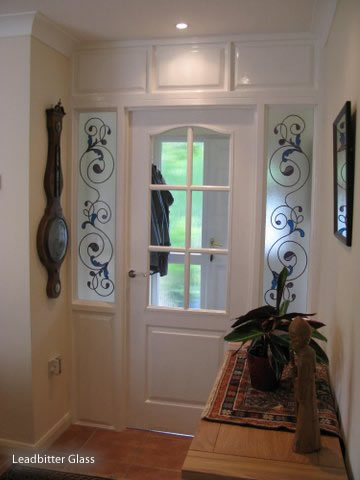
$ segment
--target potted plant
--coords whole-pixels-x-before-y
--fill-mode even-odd
[[[277,277],[276,294],[276,307],[266,305],[255,309],[237,318],[232,326],[233,331],[225,336],[225,340],[231,342],[241,342],[241,346],[247,342],[251,342],[248,348],[247,355],[251,381],[253,387],[260,390],[272,390],[278,385],[284,367],[290,360],[290,338],[288,332],[289,325],[295,317],[300,316],[307,320],[312,328],[312,337],[309,344],[315,350],[317,361],[328,365],[328,359],[326,353],[314,339],[327,341],[325,337],[317,331],[325,324],[309,319],[313,314],[300,313],[296,312],[287,313],[290,301],[282,298],[288,275],[288,270],[285,266]]]

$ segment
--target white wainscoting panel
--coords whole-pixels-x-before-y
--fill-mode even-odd
[[[143,92],[146,90],[147,70],[147,53],[148,49],[145,47],[122,47],[104,49],[84,50],[76,53],[74,57],[74,80],[75,92],[79,93],[106,92],[122,91],[127,92]]]
[[[239,43],[235,43],[235,88],[238,89],[249,87],[272,88],[270,87],[309,87],[314,86],[314,47],[309,44],[266,44],[262,43],[243,44]]]
[[[154,90],[218,90],[225,90],[226,86],[228,56],[229,45],[224,43],[220,44],[199,44],[154,46]]]
[[[147,401],[172,404],[205,405],[207,399],[212,387],[215,377],[223,358],[224,344],[222,332],[207,331],[161,327],[148,327],[147,336]],[[205,369],[213,374],[205,377],[202,373]],[[212,355],[215,350],[219,355]],[[180,358],[175,357],[180,354]],[[176,383],[172,380],[176,378]]]
[[[108,425],[113,425],[113,392],[114,388],[113,381],[113,357],[112,353],[113,321],[113,315],[98,313],[73,311],[74,331],[74,361],[76,393],[76,421]]]

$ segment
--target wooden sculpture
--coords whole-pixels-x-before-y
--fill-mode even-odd
[[[301,317],[296,317],[292,322],[289,328],[289,333],[293,350],[295,354],[296,371],[295,384],[296,413],[297,419],[295,437],[293,449],[296,453],[310,453],[321,449],[320,436],[320,431],[316,398],[315,381],[316,356],[314,351],[308,344],[312,333],[310,325]]]

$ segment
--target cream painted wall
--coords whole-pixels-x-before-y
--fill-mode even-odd
[[[61,268],[62,293],[57,299],[48,299],[46,293],[47,274],[38,257],[36,247],[36,235],[38,226],[46,205],[46,198],[43,186],[43,178],[46,166],[48,142],[45,110],[56,104],[60,97],[67,114],[63,120],[63,130],[61,138],[61,157],[64,181],[64,187],[61,199],[65,217],[70,225],[70,210],[69,206],[70,190],[70,159],[71,109],[70,100],[71,60],[32,36],[31,45],[30,158],[29,227],[30,231],[30,282],[32,341],[33,393],[34,437],[36,441],[67,414],[70,408],[70,325],[69,321],[70,291],[70,250]],[[60,353],[63,360],[63,373],[59,376],[48,377],[48,359]]]
[[[0,439],[4,438],[21,442],[31,441],[33,433],[31,383],[31,335],[30,312],[29,239],[29,165],[28,160],[29,156],[30,60],[30,37],[0,38],[0,63],[1,67],[0,88],[1,121],[0,136],[1,151],[0,158],[0,173],[1,177],[0,200],[1,248],[0,313],[0,404],[1,408],[0,423]]]
[[[360,333],[359,324],[360,232],[359,210],[360,206],[360,124],[359,116],[360,100],[360,0],[339,0],[335,17],[324,54],[323,87],[323,102],[324,108],[323,129],[319,144],[323,146],[322,157],[322,179],[320,201],[322,224],[321,228],[320,275],[319,319],[327,324],[328,347],[332,380],[340,410],[350,468],[355,479],[360,479],[360,459],[359,455],[360,443]],[[332,122],[347,99],[352,101],[352,112],[357,112],[358,119],[356,137],[355,179],[353,245],[349,249],[333,236],[333,171],[332,148]]]
[[[0,192],[0,220],[2,227],[1,243],[2,257],[1,263],[0,314],[1,323],[0,346],[0,446],[33,445],[44,440],[70,419],[70,384],[69,261],[69,253],[60,272],[63,288],[61,296],[56,300],[49,300],[45,293],[47,273],[39,261],[36,249],[36,232],[46,204],[43,181],[47,155],[47,138],[45,109],[50,107],[61,98],[69,115],[65,116],[62,140],[62,162],[65,185],[62,198],[65,216],[69,219],[70,180],[69,176],[70,128],[71,108],[70,104],[71,60],[31,36],[0,38],[0,60],[1,68],[0,89],[1,121],[0,136],[1,147],[0,164],[1,185]],[[59,353],[63,359],[63,372],[61,376],[49,378],[47,365],[48,359]]]

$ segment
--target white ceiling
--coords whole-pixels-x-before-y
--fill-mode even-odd
[[[323,3],[330,0],[0,0],[0,15],[14,13],[38,11],[52,20],[80,41],[94,41],[148,39],[170,37],[192,37],[208,35],[313,33],[319,2]],[[188,22],[189,28],[184,31],[176,31],[175,24],[180,21]]]

